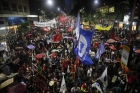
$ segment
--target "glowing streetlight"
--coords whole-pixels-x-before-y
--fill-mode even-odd
[[[93,1],[96,3],[94,4],[98,4],[98,0]]]
[[[51,0],[47,0],[47,4],[51,6],[53,5],[53,1]]]

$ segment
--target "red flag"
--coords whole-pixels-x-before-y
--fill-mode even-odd
[[[61,38],[61,34],[57,34],[53,37],[53,41],[56,42],[60,42]]]

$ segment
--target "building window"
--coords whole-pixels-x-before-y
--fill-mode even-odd
[[[0,21],[0,25],[4,24],[4,21]]]
[[[24,12],[27,12],[27,9],[25,5],[24,8]]]
[[[10,11],[9,4],[7,1],[2,1],[3,10],[6,11]]]
[[[12,12],[13,11],[17,11],[17,8],[15,3],[11,3]]]
[[[22,7],[21,5],[18,5],[18,8],[19,12],[23,12]]]

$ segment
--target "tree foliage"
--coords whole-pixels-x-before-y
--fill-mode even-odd
[[[18,33],[21,33],[19,34],[24,33],[28,31],[29,31],[29,26],[30,24],[27,20],[24,24],[23,22],[20,26],[18,26],[17,30],[18,28]]]

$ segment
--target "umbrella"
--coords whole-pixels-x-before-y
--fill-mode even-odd
[[[116,42],[115,41],[114,39],[109,39],[105,42],[112,43]]]
[[[10,88],[7,93],[24,93],[26,89],[26,85],[27,86],[24,82],[21,82],[11,87]]]
[[[28,45],[27,48],[30,49],[35,49],[35,46],[31,45]]]
[[[115,50],[117,49],[113,46],[109,46],[110,49]]]
[[[6,48],[3,46],[2,46],[0,47],[0,51],[2,51]]]
[[[140,53],[140,49],[139,49],[134,52],[139,53]]]
[[[18,50],[19,49],[23,49],[23,47],[16,47],[14,48]]]
[[[38,54],[37,53],[36,58],[40,59],[46,56],[43,54]]]
[[[32,34],[27,34],[27,36],[32,36]]]

